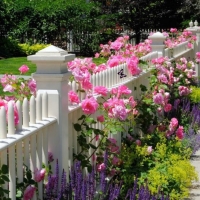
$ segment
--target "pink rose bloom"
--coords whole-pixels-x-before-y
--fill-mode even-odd
[[[46,172],[46,171],[44,168],[40,170],[36,169],[34,173],[34,180],[37,182],[39,182],[43,180]]]
[[[127,134],[127,137],[129,141],[133,141],[134,140],[132,136],[129,134]]]
[[[153,100],[155,104],[161,104],[159,105],[163,104],[164,100],[164,98],[162,94],[161,93],[157,93],[157,94],[153,96]]]
[[[106,169],[106,167],[104,163],[97,165],[97,171],[100,172]]]
[[[192,43],[189,43],[188,41],[187,47],[191,49],[193,47]]]
[[[117,140],[113,138],[108,138],[108,139],[111,143],[116,144],[117,142]]]
[[[34,79],[30,79],[28,82],[28,86],[32,94],[36,94],[36,81]]]
[[[177,130],[176,131],[176,135],[178,138],[179,139],[183,139],[184,135],[184,131],[183,133],[184,129],[183,126],[179,126]]]
[[[99,53],[95,53],[95,58],[99,58],[100,54]]]
[[[147,149],[147,153],[150,154],[151,154],[153,150],[152,147],[153,146],[148,146]]]
[[[172,118],[170,122],[169,129],[171,131],[175,129],[178,125],[178,120],[176,118]]]
[[[172,105],[168,103],[168,105],[167,103],[164,107],[164,111],[167,112],[171,111],[172,107]]]
[[[31,185],[27,186],[27,187],[24,192],[23,196],[23,200],[30,200],[33,196],[36,190],[36,188],[34,186]]]
[[[118,98],[122,95],[126,95],[131,94],[131,91],[126,85],[122,85],[118,87]]]
[[[200,52],[197,52],[196,55],[196,62],[200,62]]]
[[[99,135],[96,135],[95,138],[96,141],[100,140],[99,139]]]
[[[91,90],[93,86],[89,79],[84,79],[81,83],[82,88],[85,90]]]
[[[134,56],[132,56],[132,57],[127,59],[126,62],[126,63],[128,67],[128,69],[131,75],[134,75],[132,76],[140,74],[141,70],[138,65],[139,64],[139,60],[138,57]]]
[[[97,100],[93,97],[89,97],[91,98],[87,98],[82,101],[81,105],[82,109],[85,114],[93,114],[97,111],[99,104],[98,106]]]
[[[97,86],[95,87],[94,88],[94,92],[103,96],[106,96],[108,92],[108,89],[106,87],[102,86]]]
[[[109,116],[112,117],[117,118],[115,119],[119,119],[123,121],[126,120],[127,116],[127,112],[125,106],[120,105],[116,105],[113,109],[112,107],[112,112],[110,113],[109,111]]]
[[[177,28],[171,28],[170,31],[172,33],[176,33],[177,32]]]
[[[77,105],[80,101],[78,96],[77,93],[71,90],[71,91],[68,92],[68,97],[70,102],[73,103],[77,103]]]
[[[22,74],[23,74],[27,72],[28,72],[29,68],[27,67],[29,66],[23,65],[19,68],[19,70],[21,73]]]
[[[112,164],[115,165],[117,165],[119,163],[120,159],[115,156],[114,156],[112,160]]]
[[[137,146],[141,146],[141,141],[140,140],[136,140],[135,142]]]
[[[6,92],[14,92],[14,88],[9,84],[8,84],[4,87],[3,91]]]
[[[52,152],[48,152],[48,161],[49,163],[54,161],[53,154]]]
[[[101,115],[97,117],[97,121],[102,123],[103,121],[104,123],[104,119],[105,120],[103,115]]]
[[[180,86],[178,87],[179,93],[179,95],[182,96],[186,96],[190,94],[191,93],[190,89],[184,86]]]

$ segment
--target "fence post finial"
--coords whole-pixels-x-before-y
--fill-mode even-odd
[[[152,51],[157,51],[158,53],[158,57],[165,56],[165,50],[164,52],[165,47],[164,42],[166,38],[166,36],[164,36],[161,32],[157,32],[148,37],[148,39],[152,40],[152,45],[151,43]]]

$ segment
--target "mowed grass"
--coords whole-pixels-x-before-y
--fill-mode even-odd
[[[30,61],[27,60],[27,57],[13,57],[15,58],[0,59],[0,74],[7,74],[20,75],[20,71],[18,69],[23,65],[27,65],[29,67],[29,71],[25,74],[23,75],[30,76],[31,76],[32,73],[36,72],[36,65]],[[93,58],[93,62],[97,65],[99,65],[103,63],[106,63],[107,59],[100,57],[102,58]],[[82,56],[81,58],[83,58]]]
[[[30,76],[32,73],[36,72],[36,65],[30,61],[27,60],[27,57],[16,57],[12,58],[2,59],[0,61],[0,74],[7,74],[20,75],[20,71],[18,69],[23,65],[27,65],[29,67],[29,71],[24,75]]]

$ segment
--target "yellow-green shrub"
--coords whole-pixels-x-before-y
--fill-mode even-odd
[[[194,103],[199,103],[200,101],[200,88],[198,87],[193,86],[191,87],[192,91],[189,97],[190,97],[190,100]]]
[[[27,43],[23,43],[25,44],[19,44],[19,45],[24,53],[27,55],[32,55],[39,51],[40,50],[44,49],[45,48],[51,44],[38,44],[38,43],[31,45]]]
[[[148,180],[149,189],[151,193],[156,194],[158,190],[162,191],[170,196],[170,200],[174,200],[181,199],[188,196],[189,192],[189,188],[193,180],[197,180],[197,174],[194,167],[191,164],[189,159],[187,158],[189,153],[190,149],[185,149],[186,158],[178,153],[174,152],[168,143],[168,147],[165,143],[158,143],[154,152],[155,156],[155,166],[147,172],[142,175],[139,182],[145,182],[145,180]],[[174,142],[174,146],[181,148],[181,141]]]

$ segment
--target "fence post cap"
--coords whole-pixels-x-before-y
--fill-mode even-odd
[[[36,55],[40,55],[47,56],[47,55],[52,56],[60,56],[67,55],[68,53],[68,52],[60,48],[53,45],[49,45],[51,46],[48,46],[45,48],[37,52]]]
[[[161,39],[165,39],[167,37],[165,36],[160,32],[155,32],[157,33],[154,33],[150,36],[147,38],[152,39],[157,38]]]
[[[70,61],[74,59],[75,58],[75,54],[68,54],[68,52],[60,48],[53,45],[51,45],[39,51],[34,55],[31,55],[27,56],[27,59],[34,62],[41,61],[47,62],[45,61],[59,61],[57,62],[64,61]]]

